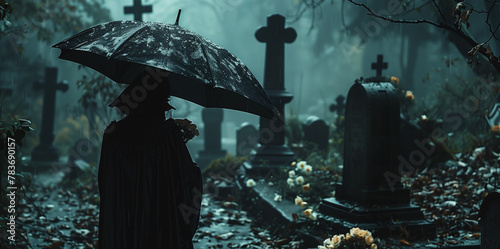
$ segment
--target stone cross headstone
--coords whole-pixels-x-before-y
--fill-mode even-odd
[[[318,149],[324,152],[328,150],[329,131],[329,127],[326,122],[318,117],[314,116],[309,116],[303,125],[304,138],[303,136],[304,141],[312,143],[317,145]]]
[[[281,113],[281,117],[276,116],[271,120],[261,117],[259,131],[259,148],[251,153],[251,160],[252,164],[259,164],[274,165],[287,164],[294,160],[294,154],[285,143],[284,105],[290,102],[293,96],[285,90],[284,83],[284,47],[285,43],[292,43],[297,37],[296,31],[292,28],[285,28],[285,18],[280,15],[276,14],[267,17],[267,27],[261,27],[256,31],[255,36],[257,40],[266,44],[266,48],[264,78],[264,89],[277,109]]]
[[[43,101],[42,124],[40,134],[40,142],[34,149],[31,157],[33,161],[59,161],[59,154],[57,150],[53,145],[54,135],[55,103],[57,90],[65,92],[68,90],[68,85],[66,81],[63,81],[57,84],[57,68],[53,67],[47,67],[45,70],[45,82],[35,82],[34,87],[37,89],[43,89],[44,93]]]
[[[142,21],[142,14],[145,13],[151,13],[152,11],[152,6],[150,5],[142,5],[142,0],[134,0],[133,5],[134,6],[128,6],[124,7],[124,13],[127,14],[134,14],[134,20],[137,21]]]
[[[203,134],[204,132],[204,150],[200,151],[198,155],[197,163],[202,169],[206,167],[210,164],[212,160],[225,157],[227,153],[225,150],[222,150],[222,144],[221,127],[223,119],[223,110],[219,108],[206,108],[202,110],[202,118],[204,125]]]
[[[498,236],[500,232],[500,193],[494,192],[487,195],[484,199],[481,205],[479,214],[480,218],[481,236],[481,248],[484,249],[496,248],[500,248],[500,236]]]
[[[335,100],[336,100],[336,104],[331,104],[330,107],[330,111],[333,112],[337,112],[337,113],[339,116],[344,115],[345,107],[345,98],[343,95],[339,95]]]
[[[377,62],[371,64],[371,69],[377,70],[376,71],[376,77],[382,77],[382,70],[388,68],[388,64],[387,62],[383,62],[383,55],[379,55],[381,54],[377,55]]]
[[[239,156],[245,156],[249,154],[253,149],[255,149],[258,143],[259,133],[257,129],[255,126],[247,122],[241,124],[241,126],[237,129],[236,134],[236,155]]]

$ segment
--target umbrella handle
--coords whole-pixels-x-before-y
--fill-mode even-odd
[[[181,12],[181,9],[179,9],[177,17],[175,23],[175,25],[178,25]]]

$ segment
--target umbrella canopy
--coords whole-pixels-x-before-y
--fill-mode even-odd
[[[134,21],[114,21],[94,26],[52,46],[61,49],[60,59],[69,60],[93,68],[118,83],[131,84],[139,75],[152,68],[170,72],[168,79],[171,95],[208,107],[228,108],[247,112],[269,118],[279,114],[264,90],[249,69],[235,56],[228,51],[205,38],[179,26],[154,22]]]

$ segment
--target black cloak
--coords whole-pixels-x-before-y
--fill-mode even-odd
[[[144,249],[165,248],[169,249],[186,248],[193,248],[192,239],[198,226],[202,194],[202,184],[200,168],[193,162],[183,139],[180,129],[172,119],[165,120],[163,111],[157,115],[145,115],[137,116],[131,115],[117,122],[113,122],[109,125],[106,133],[103,137],[98,179],[100,196],[99,249]]]

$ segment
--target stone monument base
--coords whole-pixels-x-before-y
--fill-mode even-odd
[[[373,205],[369,207],[355,204],[347,201],[339,201],[334,197],[322,199],[319,209],[321,213],[330,217],[326,219],[330,221],[332,226],[337,227],[340,231],[347,232],[354,227],[359,227],[363,229],[367,229],[373,232],[377,232],[377,236],[385,234],[389,235],[395,233],[400,233],[403,229],[409,232],[413,236],[436,236],[436,229],[434,224],[426,219],[418,206],[410,205]]]

